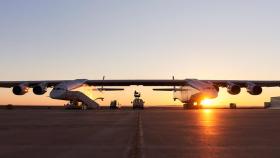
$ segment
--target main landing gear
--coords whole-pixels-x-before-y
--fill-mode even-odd
[[[90,109],[90,108],[81,102],[75,101],[71,101],[65,105],[65,109],[68,110],[85,110]]]
[[[202,107],[201,103],[200,102],[188,101],[190,102],[186,102],[183,106],[184,109],[201,109]]]

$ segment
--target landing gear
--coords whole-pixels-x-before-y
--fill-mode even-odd
[[[199,101],[196,102],[192,101],[188,101],[190,102],[186,102],[183,106],[184,109],[201,109],[202,107],[202,106]]]
[[[76,101],[70,101],[69,103],[65,105],[65,109],[69,110],[74,109],[79,109],[86,110],[87,108],[87,106],[80,102]]]

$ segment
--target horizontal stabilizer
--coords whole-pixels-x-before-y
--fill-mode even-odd
[[[175,88],[157,88],[152,90],[157,91],[182,91],[182,89],[177,88],[173,89]]]
[[[98,88],[99,91],[123,91],[125,89],[123,88]]]

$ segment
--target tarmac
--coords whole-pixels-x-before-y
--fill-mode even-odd
[[[0,158],[73,158],[102,157],[147,158],[172,158],[182,157],[203,158],[216,158],[220,157],[227,158],[273,157],[280,158],[280,110],[254,109],[230,109],[192,110],[172,109],[168,109],[122,110],[98,110],[84,111],[80,110],[38,109],[27,109],[23,110],[15,109],[10,110],[4,109],[0,109]]]

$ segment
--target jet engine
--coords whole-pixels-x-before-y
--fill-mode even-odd
[[[249,83],[247,87],[247,92],[252,95],[260,95],[262,92],[262,87],[251,83]]]
[[[47,87],[42,85],[38,85],[34,87],[33,88],[33,93],[37,95],[42,95],[46,93],[47,91]]]
[[[219,86],[215,85],[214,84],[214,88],[215,88],[218,93],[220,90]]]
[[[16,95],[23,95],[27,93],[29,88],[30,87],[28,87],[24,85],[20,85],[13,87],[13,93]]]
[[[233,84],[229,84],[227,87],[227,89],[228,93],[232,95],[236,95],[240,93],[241,91],[241,90],[240,86]]]

